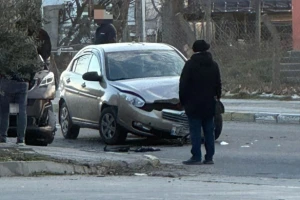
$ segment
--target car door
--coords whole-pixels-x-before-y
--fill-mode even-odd
[[[63,81],[66,86],[65,95],[67,103],[68,108],[73,120],[76,121],[82,121],[83,115],[82,117],[81,111],[85,109],[85,105],[83,104],[84,100],[81,94],[82,86],[83,80],[82,75],[87,72],[90,60],[92,55],[90,54],[83,54],[83,55],[79,57],[75,60],[72,68],[68,75],[69,76],[65,76]]]
[[[82,110],[82,113],[87,122],[97,125],[98,125],[100,114],[101,97],[104,95],[105,86],[104,81],[99,82],[97,81],[83,81],[82,86],[83,86],[81,91],[82,93],[81,95],[85,97],[85,110]],[[102,75],[102,65],[100,59],[100,58],[96,53],[92,53],[92,57],[90,62],[89,65],[88,72],[96,72],[99,74],[97,75]]]

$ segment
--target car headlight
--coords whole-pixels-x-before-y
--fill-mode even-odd
[[[145,105],[145,101],[139,97],[137,97],[137,96],[125,93],[120,93],[120,96],[130,103],[136,107],[140,108],[144,106]]]
[[[49,85],[50,84],[54,82],[54,76],[53,72],[50,72],[48,75],[43,78],[39,85],[40,87]]]

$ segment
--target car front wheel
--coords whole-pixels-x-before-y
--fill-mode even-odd
[[[101,114],[99,122],[99,129],[100,135],[103,141],[107,144],[111,145],[124,143],[127,137],[127,131],[123,128],[117,123],[117,116],[116,111],[114,108],[110,107],[106,108],[101,112]]]
[[[69,112],[69,111],[65,103],[64,103],[60,106],[60,110],[59,112],[60,116],[60,120],[61,130],[63,135],[65,139],[75,139],[78,137],[80,129],[80,127],[72,124],[71,118]]]

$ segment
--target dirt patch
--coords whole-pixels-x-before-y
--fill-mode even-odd
[[[25,150],[28,152],[24,152],[24,151],[17,148],[7,147],[9,148],[1,148],[0,151],[0,162],[15,161],[34,161],[49,160],[49,157],[35,153],[36,152]]]

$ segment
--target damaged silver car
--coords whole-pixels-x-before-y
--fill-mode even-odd
[[[59,88],[60,92],[59,111],[59,120],[63,136],[67,139],[76,139],[79,134],[80,128],[90,128],[99,130],[102,140],[108,144],[117,144],[125,141],[128,133],[145,137],[176,138],[185,136],[188,132],[188,127],[187,118],[184,111],[180,106],[178,95],[179,78],[186,59],[178,50],[171,46],[166,44],[148,43],[116,43],[118,44],[91,45],[84,48],[76,54],[65,71],[61,74]],[[222,119],[221,114],[216,117],[216,126],[215,135],[217,139],[221,133],[222,125]]]

